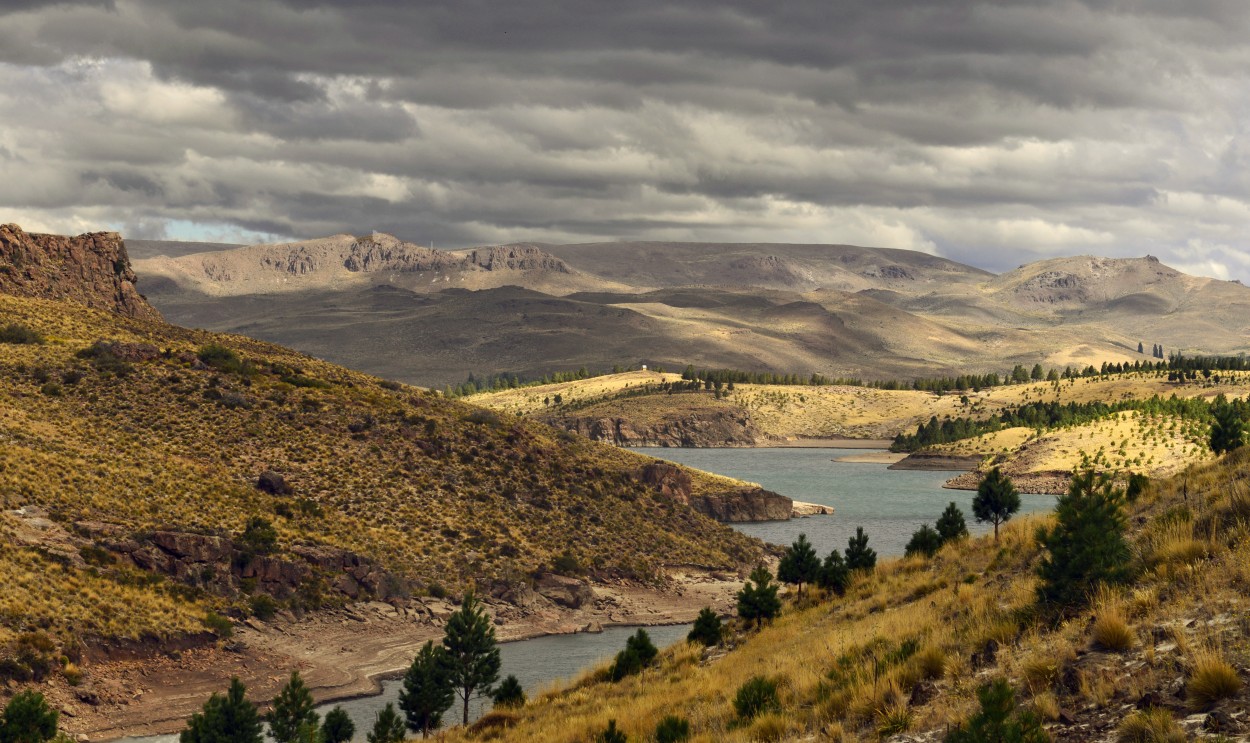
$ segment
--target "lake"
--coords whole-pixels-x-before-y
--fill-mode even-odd
[[[641,448],[640,453],[751,482],[795,499],[832,506],[835,514],[776,522],[735,524],[733,528],[772,543],[788,545],[804,532],[822,557],[834,548],[843,549],[857,526],[863,526],[870,538],[869,545],[882,557],[901,555],[910,536],[923,522],[933,524],[949,502],[954,501],[964,510],[972,534],[984,534],[992,527],[978,524],[971,517],[972,492],[942,489],[943,483],[955,473],[887,469],[885,465],[838,462],[834,459],[850,454],[864,454],[865,450],[780,448],[736,449],[695,449]],[[611,658],[636,629],[615,627],[601,633],[552,636],[501,644],[502,675],[515,674],[530,697],[560,680],[570,680],[588,668]],[[381,695],[339,702],[356,724],[356,742],[364,741],[377,712],[388,702],[396,702],[402,682],[384,681]],[[659,648],[685,638],[690,625],[645,628]],[[1021,513],[1051,510],[1054,504],[1054,496],[1022,495]],[[127,743],[176,743],[177,735],[122,739]],[[471,704],[471,717],[476,720],[490,705],[478,699]],[[444,715],[447,723],[459,721],[458,706]],[[336,704],[318,707],[322,716]]]
[[[943,489],[943,483],[957,473],[887,469],[886,465],[833,461],[842,456],[870,453],[874,450],[783,448],[735,448],[709,449],[637,448],[638,453],[755,483],[796,500],[831,506],[836,510],[832,516],[815,516],[787,521],[733,524],[738,530],[772,543],[788,546],[803,532],[822,558],[834,548],[842,550],[860,525],[870,537],[869,545],[882,557],[901,556],[913,532],[924,522],[933,525],[951,500],[963,510],[971,532],[975,535],[987,533],[993,526],[974,522],[971,509],[974,492]],[[1020,514],[1054,509],[1055,496],[1022,494]]]

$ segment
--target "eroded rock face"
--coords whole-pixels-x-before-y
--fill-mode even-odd
[[[692,490],[692,480],[689,474],[674,465],[664,462],[654,462],[644,467],[641,472],[640,481],[665,495],[682,503],[689,503]]]
[[[562,273],[569,273],[568,266],[561,260],[535,246],[525,245],[506,245],[472,250],[466,257],[465,262],[469,265],[475,265],[488,271],[501,270],[544,270]]]
[[[573,609],[577,609],[593,600],[593,593],[588,584],[579,579],[551,574],[546,574],[537,580],[535,590],[538,594],[563,607]]]
[[[793,513],[793,502],[791,498],[757,487],[740,489],[722,493],[694,496],[690,498],[689,505],[695,510],[718,521],[725,522],[740,522],[789,520]]]
[[[601,442],[624,446],[696,447],[747,446],[758,444],[762,439],[747,410],[722,410],[718,409],[665,421],[652,425],[643,425],[624,418],[598,417],[553,417],[545,419],[547,423]]]
[[[136,277],[131,267],[124,243],[119,234],[110,232],[91,233],[73,237],[27,233],[15,224],[0,225],[0,292],[22,296],[69,301],[131,317],[160,321],[162,316],[135,290]]]

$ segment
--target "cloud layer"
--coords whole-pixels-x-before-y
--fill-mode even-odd
[[[36,229],[71,232],[114,227],[131,236],[246,240],[380,230],[445,248],[517,240],[669,239],[851,243],[925,250],[995,270],[1060,254],[1155,255],[1185,271],[1250,281],[1250,81],[1250,8],[1238,0],[948,3],[936,0],[638,3],[330,0],[126,0],[51,3],[22,0],[0,8],[0,218]]]

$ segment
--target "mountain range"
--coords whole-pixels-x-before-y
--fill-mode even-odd
[[[496,372],[536,378],[553,371],[586,368],[700,366],[874,379],[1004,370],[1018,363],[1062,367],[1139,359],[1138,349],[1160,345],[1168,352],[1223,354],[1250,351],[1250,290],[1238,283],[1187,275],[1150,257],[1121,259],[1077,256],[1034,262],[1000,275],[916,251],[834,245],[629,242],[565,245],[522,243],[445,252],[376,233],[366,236],[338,235],[300,242],[246,246],[130,241],[142,292],[170,321],[274,341],[341,364],[421,385],[438,386]]]

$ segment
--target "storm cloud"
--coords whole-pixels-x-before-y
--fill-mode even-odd
[[[120,229],[129,236],[246,241],[378,230],[446,248],[522,240],[566,242],[631,239],[850,243],[924,250],[997,271],[1049,256],[1084,253],[1120,256],[1152,254],[1190,273],[1250,280],[1250,44],[1250,7],[1238,0],[948,3],[936,0],[632,3],[337,0],[121,0],[86,2],[19,1],[0,4],[0,219],[47,232]]]

